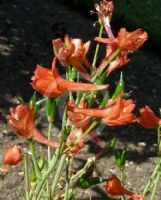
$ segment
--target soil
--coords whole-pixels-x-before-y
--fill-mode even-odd
[[[90,40],[98,34],[97,26],[93,27],[93,21],[72,10],[68,7],[62,5],[57,2],[48,0],[45,1],[41,0],[0,0],[0,107],[1,111],[0,120],[0,161],[3,161],[3,152],[6,147],[14,143],[18,144],[25,148],[25,143],[14,135],[8,127],[5,120],[8,110],[10,106],[15,106],[17,102],[17,97],[22,97],[27,101],[33,93],[32,87],[29,83],[35,67],[38,63],[49,67],[53,57],[52,42],[52,38],[63,37],[66,32],[72,37],[83,38],[84,41]],[[143,188],[147,181],[155,166],[156,160],[156,140],[157,142],[156,132],[152,130],[147,130],[137,125],[130,125],[130,126],[115,128],[100,127],[97,132],[102,141],[101,145],[108,141],[115,135],[118,139],[117,148],[123,148],[124,146],[128,148],[128,157],[125,172],[126,182],[126,186],[136,192],[142,192]],[[161,106],[161,59],[158,55],[154,54],[152,49],[141,49],[131,55],[131,61],[123,70],[127,93],[132,90],[132,95],[138,107],[150,105],[158,115],[158,111]],[[14,200],[21,199],[24,178],[22,164],[20,164],[12,169],[7,175],[0,173],[0,200]],[[107,177],[113,173],[119,174],[118,170],[114,166],[114,158],[112,157],[103,159],[98,163],[95,170],[97,174],[103,177]],[[87,158],[93,156],[99,151],[100,147],[91,140],[79,154],[75,168],[77,168],[84,163]],[[78,192],[78,199],[82,200],[89,199],[89,196],[98,200],[109,199],[101,186],[96,186],[87,191]],[[116,73],[112,74],[108,82],[116,85],[121,71],[117,71]],[[47,124],[43,115],[39,119],[39,126],[44,133],[47,128]],[[155,200],[161,200],[161,183],[160,183]],[[53,131],[58,131],[60,123],[56,126]],[[38,150],[42,151],[42,146],[40,145]],[[114,90],[111,86],[111,92]],[[45,121],[41,124],[41,120]]]

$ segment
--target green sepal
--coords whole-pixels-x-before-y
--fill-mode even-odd
[[[76,187],[78,187],[82,189],[86,189],[94,185],[102,183],[106,181],[108,179],[105,179],[101,177],[95,177],[89,178],[81,177],[77,180]]]
[[[58,97],[57,99],[54,99],[48,98],[46,104],[46,115],[48,119],[49,120],[53,121],[54,118],[57,110],[58,101]]]
[[[115,161],[116,165],[120,170],[124,170],[125,165],[127,156],[127,150],[125,149],[118,149],[117,151],[116,149],[115,156]]]
[[[45,165],[45,156],[43,155],[41,155],[40,159],[38,161],[38,166],[40,170],[41,171],[42,171]],[[32,161],[32,167],[33,165],[32,169],[33,169],[30,176],[30,182],[36,182],[37,180],[36,174],[33,163]]]
[[[118,83],[114,93],[112,97],[113,100],[116,99],[121,92],[122,91],[124,90],[124,82],[122,73],[121,72],[119,83]]]

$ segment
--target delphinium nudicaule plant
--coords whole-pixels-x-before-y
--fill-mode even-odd
[[[35,91],[43,95],[42,99],[37,100],[35,93],[28,104],[21,100],[17,108],[11,108],[6,118],[9,126],[15,134],[26,141],[27,148],[21,151],[21,147],[15,144],[7,148],[4,152],[4,159],[0,169],[2,173],[6,173],[10,171],[12,165],[16,165],[23,160],[24,164],[25,186],[25,192],[22,199],[29,200],[38,200],[42,199],[55,200],[74,200],[76,197],[76,190],[87,189],[96,184],[100,184],[110,198],[118,197],[122,199],[135,200],[146,199],[147,193],[151,200],[154,200],[161,173],[161,148],[160,135],[161,119],[156,116],[148,105],[140,110],[140,116],[136,116],[133,112],[136,104],[130,99],[125,91],[122,73],[118,84],[113,94],[110,96],[108,90],[110,86],[107,83],[109,75],[119,68],[123,68],[130,60],[127,55],[139,48],[148,38],[147,33],[139,29],[129,33],[125,28],[121,28],[116,36],[113,34],[110,23],[114,8],[113,1],[102,0],[99,4],[95,4],[96,11],[100,28],[99,36],[94,39],[97,43],[92,64],[88,59],[87,54],[90,48],[90,41],[83,43],[82,39],[74,39],[67,35],[62,38],[54,39],[53,44],[54,56],[51,68],[46,68],[40,65],[37,66],[33,76],[31,85]],[[72,166],[76,159],[80,149],[84,148],[89,138],[91,138],[97,143],[101,142],[94,131],[101,123],[110,127],[126,125],[131,124],[138,123],[146,128],[152,128],[157,129],[158,137],[157,164],[144,190],[138,194],[125,188],[124,183],[125,181],[124,174],[127,152],[126,148],[115,150],[116,138],[109,140],[101,151],[91,158],[86,158],[86,162],[82,168],[77,171],[72,170]],[[116,164],[120,171],[120,178],[113,174],[109,177],[101,177],[93,175],[95,165],[102,157],[111,155],[113,153],[115,154]],[[45,105],[48,124],[48,137],[46,137],[36,128],[35,121],[39,113],[39,107]],[[58,111],[59,103],[63,96],[63,116],[61,120],[62,126],[58,139],[53,141],[53,133],[52,128],[57,119],[55,116]],[[34,141],[47,146],[47,154],[46,158],[39,157],[35,148]],[[99,64],[97,60],[101,42],[106,46],[105,56]],[[66,73],[66,79],[60,75],[59,65],[65,67]],[[104,95],[100,100],[100,93]],[[107,34],[103,37],[103,31]]]

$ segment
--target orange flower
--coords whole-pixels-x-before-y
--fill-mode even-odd
[[[129,62],[129,58],[128,60],[127,57],[128,53],[133,51],[137,49],[146,41],[148,36],[146,32],[144,32],[139,29],[136,30],[132,32],[127,32],[125,28],[121,28],[118,34],[117,38],[104,38],[96,37],[95,40],[99,42],[101,42],[107,44],[106,53],[106,55],[104,59],[100,65],[98,69],[98,71],[104,66],[111,57],[116,50],[120,49],[120,53],[116,56],[115,60],[111,62],[109,68],[107,69],[107,73],[109,74],[116,69],[121,67]]]
[[[83,91],[100,90],[107,89],[108,87],[108,85],[96,86],[96,85],[81,83],[74,82],[63,79],[59,74],[57,69],[55,65],[56,63],[56,58],[54,58],[52,65],[52,70],[45,68],[39,65],[37,67],[33,77],[32,78],[32,85],[35,90],[47,96],[52,98],[57,97],[68,91]]]
[[[76,109],[76,104],[75,106],[74,102],[70,101],[68,103],[68,110],[67,114],[70,121],[70,122],[78,128],[86,129],[89,124],[89,118],[91,117],[78,113],[74,113],[73,111],[75,107]],[[78,108],[86,108],[86,102],[83,100],[79,103]]]
[[[159,125],[161,125],[161,119],[160,119],[157,117],[156,117],[154,113],[149,106],[145,106],[144,108],[140,109],[140,114],[141,116],[137,118],[137,122],[146,128],[154,128],[158,126]]]
[[[86,115],[80,113],[76,113],[74,112],[74,108],[76,108],[76,106],[71,100],[68,104],[68,110],[67,114],[70,121],[70,122],[78,128],[82,128],[83,132],[84,131],[88,128],[89,128],[89,119],[90,117]],[[89,134],[96,143],[96,144],[100,143],[100,140],[94,132],[93,132],[89,133]],[[83,100],[79,103],[78,108],[86,108],[86,102]]]
[[[113,196],[125,195],[130,196],[132,200],[135,200],[137,198],[139,200],[139,199],[144,197],[144,195],[142,194],[137,194],[132,192],[128,190],[122,186],[120,180],[114,175],[113,175],[109,178],[108,179],[105,185],[103,185],[104,188],[107,193]]]
[[[85,108],[87,109],[75,108],[74,111],[76,113],[80,113],[89,116],[98,118],[102,118],[101,121],[104,124],[106,124],[110,126],[114,126],[125,125],[130,123],[134,123],[136,121],[136,117],[135,116],[132,112],[134,110],[135,106],[135,105],[132,100],[132,99],[127,100],[121,99],[122,93],[114,100],[110,100],[108,106],[105,108]]]
[[[60,145],[56,142],[53,142],[48,140],[40,133],[38,129],[36,129],[35,125],[33,111],[33,107],[30,111],[30,107],[29,109],[28,105],[18,105],[15,109],[11,108],[10,109],[10,113],[6,118],[11,129],[19,136],[24,139],[30,140],[28,139],[33,139],[43,144],[49,145],[49,146],[53,147],[57,147]]]
[[[112,52],[118,48],[122,49],[120,50],[131,52],[137,49],[147,40],[148,36],[146,32],[141,31],[141,29],[138,29],[132,32],[127,32],[125,28],[121,28],[118,34],[117,38],[104,38],[96,37],[95,39],[96,41],[104,43],[110,46],[111,47],[108,49],[112,49]]]
[[[88,73],[87,75],[87,71],[83,65],[84,63],[87,68],[91,69],[91,66],[88,61],[86,57],[86,55],[89,49],[90,43],[90,41],[89,41],[84,44],[83,43],[81,39],[73,39],[71,38],[66,34],[64,38],[64,43],[61,38],[53,40],[53,45],[54,53],[55,55],[63,66],[66,66],[71,65],[81,72],[84,77],[89,80],[90,79]]]
[[[22,152],[20,146],[16,145],[13,145],[7,148],[6,149],[4,153],[4,158],[3,165],[17,165],[22,159]],[[9,170],[8,168],[2,167],[1,166],[0,170],[4,172],[8,172]]]

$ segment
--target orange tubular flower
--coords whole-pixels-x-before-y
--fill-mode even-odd
[[[132,192],[128,190],[122,186],[120,180],[114,175],[112,175],[107,181],[105,185],[103,185],[104,188],[106,192],[112,196],[115,196],[126,195],[131,197],[131,200],[135,200],[138,199],[138,200],[144,197],[144,195],[142,194],[137,194]]]
[[[74,113],[73,111],[75,107],[76,109],[76,104],[75,106],[74,102],[70,101],[68,104],[68,110],[67,114],[70,121],[70,122],[78,128],[86,129],[89,124],[89,118],[91,117],[78,113]],[[78,106],[78,108],[86,108],[86,103],[83,99]]]
[[[120,49],[120,53],[116,56],[115,60],[111,62],[109,68],[107,69],[107,73],[110,74],[110,73],[118,68],[122,67],[124,65],[129,62],[129,58],[128,60],[127,57],[128,53],[133,51],[137,49],[146,41],[148,37],[147,33],[142,31],[139,29],[136,30],[130,33],[131,32],[127,32],[125,28],[121,28],[118,34],[117,38],[104,38],[96,37],[95,40],[99,42],[101,42],[107,44],[106,53],[105,59],[103,60],[98,69],[99,70],[108,61],[116,50]]]
[[[54,142],[50,141],[43,136],[35,126],[33,111],[33,109],[29,110],[31,109],[27,106],[29,105],[18,105],[15,109],[11,108],[10,109],[10,113],[6,118],[10,127],[16,134],[17,135],[26,140],[33,139],[40,143],[48,145],[52,147],[57,147],[60,145],[56,142]]]
[[[90,117],[86,115],[80,113],[76,113],[74,112],[74,108],[76,108],[76,105],[72,102],[70,101],[68,104],[68,110],[67,114],[70,121],[70,122],[78,128],[82,128],[83,132],[84,131],[88,128],[89,128],[89,119]],[[100,140],[94,132],[93,132],[89,133],[89,134],[96,143],[96,144],[100,143]],[[79,103],[78,108],[86,108],[86,102],[83,100]]]
[[[156,117],[154,113],[149,106],[145,106],[144,108],[140,109],[140,114],[141,116],[137,118],[137,122],[146,128],[155,128],[159,125],[161,125],[161,119],[160,119],[157,117]]]
[[[22,152],[20,146],[16,145],[13,145],[7,148],[6,149],[4,153],[4,158],[3,165],[17,165],[22,159]],[[0,170],[4,172],[8,172],[10,170],[7,168],[1,167]]]
[[[91,66],[88,61],[86,56],[90,46],[90,41],[89,41],[84,44],[83,43],[81,39],[73,39],[71,38],[67,35],[65,35],[64,39],[64,43],[61,38],[53,40],[53,45],[54,53],[55,55],[63,66],[66,66],[71,65],[81,72],[84,77],[88,80],[90,79],[88,73],[87,75],[87,71],[83,65],[84,63],[87,68],[91,69]]]
[[[52,65],[52,70],[45,68],[41,67],[43,66],[38,65],[32,78],[32,85],[35,90],[47,96],[52,98],[57,97],[68,91],[85,91],[100,90],[107,89],[108,87],[108,85],[97,86],[95,85],[90,84],[80,83],[75,82],[66,80],[62,78],[59,74],[57,69],[55,65],[56,63],[56,58],[54,58]]]
[[[114,100],[110,100],[108,106],[105,108],[85,108],[87,109],[75,108],[74,111],[76,113],[80,113],[89,116],[97,118],[102,118],[101,121],[102,123],[110,126],[114,126],[125,125],[130,123],[134,123],[136,121],[136,117],[135,116],[132,112],[134,110],[135,106],[135,105],[132,100],[132,99],[127,100],[121,99],[122,93]]]

